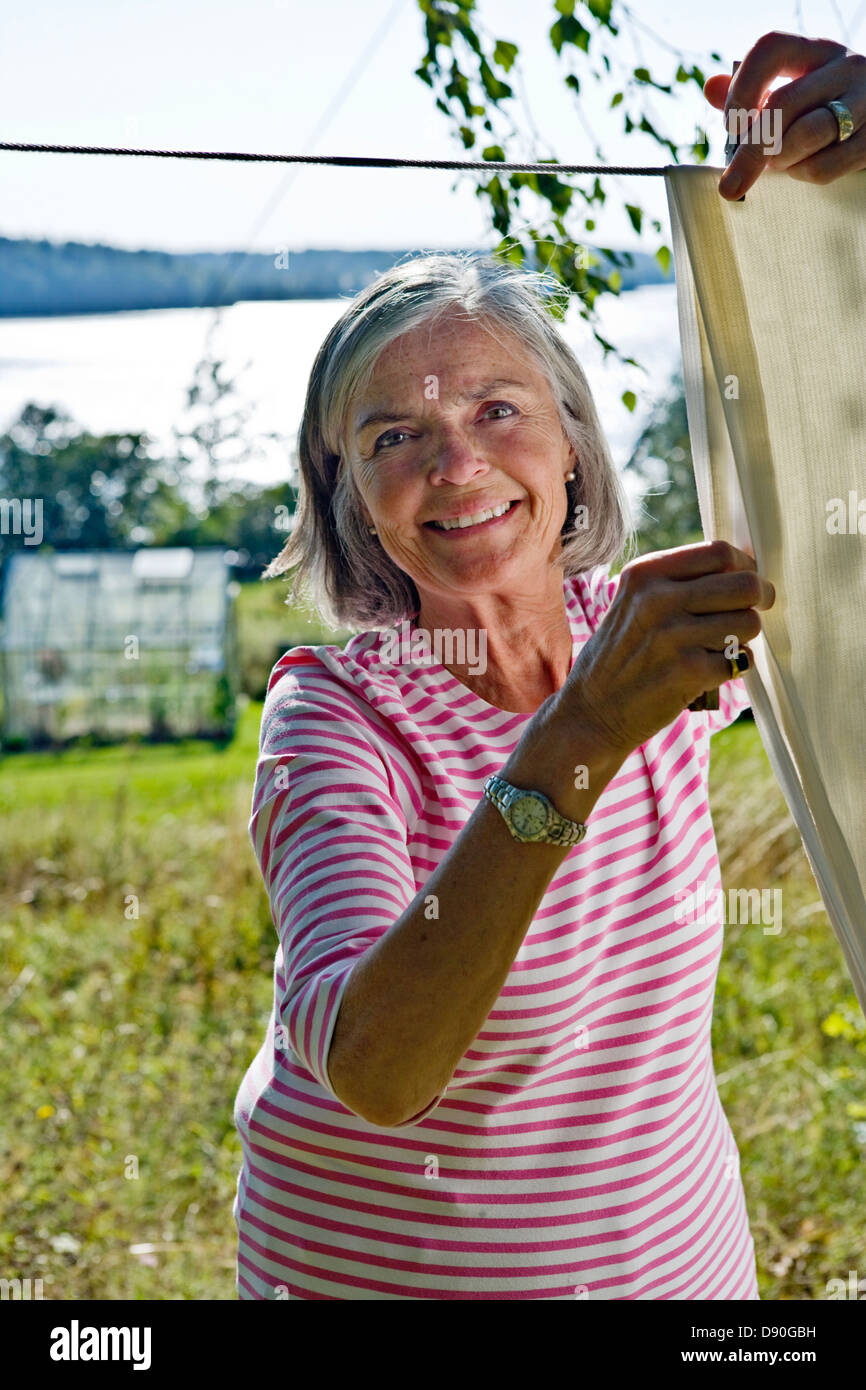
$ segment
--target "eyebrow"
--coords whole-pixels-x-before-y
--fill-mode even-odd
[[[516,387],[529,390],[529,382],[500,377],[487,380],[473,387],[457,392],[454,398],[459,402],[479,400],[503,387]],[[391,423],[406,419],[411,412],[393,413],[378,405],[374,405],[361,414],[355,427],[355,432],[359,435],[373,424]]]

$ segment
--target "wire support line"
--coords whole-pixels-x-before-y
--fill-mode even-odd
[[[663,176],[670,166],[629,166],[605,164],[519,163],[488,161],[462,161],[354,156],[290,155],[231,152],[137,149],[108,147],[0,142],[0,151],[122,156],[331,165],[343,167],[392,168],[400,167],[499,172],[621,174],[651,176]]]

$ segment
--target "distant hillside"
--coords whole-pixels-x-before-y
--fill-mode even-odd
[[[236,252],[220,253],[168,253],[151,250],[131,251],[100,245],[0,238],[0,317],[49,316],[165,308],[208,307],[242,301],[330,298],[354,294],[400,259],[419,251],[314,249],[287,253],[288,266],[278,264],[277,254]],[[639,284],[671,282],[651,254],[634,251],[632,268],[621,262],[622,288],[628,290]]]

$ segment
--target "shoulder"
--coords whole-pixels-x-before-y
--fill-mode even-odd
[[[364,633],[354,638],[343,648],[335,645],[299,646],[287,650],[270,671],[264,705],[264,717],[272,719],[306,708],[363,722],[372,718],[378,701],[394,696],[393,685],[375,661],[374,647],[378,633]]]
[[[568,577],[565,585],[566,595],[571,597],[572,601],[580,604],[590,628],[594,630],[611,604],[618,588],[620,575],[610,576],[610,563],[596,566],[590,569]]]
[[[376,660],[377,631],[350,639],[345,648],[334,646],[298,647],[290,649],[275,663],[270,676],[262,714],[259,750],[260,761],[273,757],[302,757],[314,772],[327,762],[370,771],[405,805],[407,816],[418,803],[422,773],[407,734],[405,708],[394,681]]]

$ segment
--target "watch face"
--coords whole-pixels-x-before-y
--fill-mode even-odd
[[[515,799],[510,809],[511,821],[515,829],[519,834],[528,838],[534,838],[545,831],[548,820],[548,812],[546,804],[538,796],[528,793]]]

